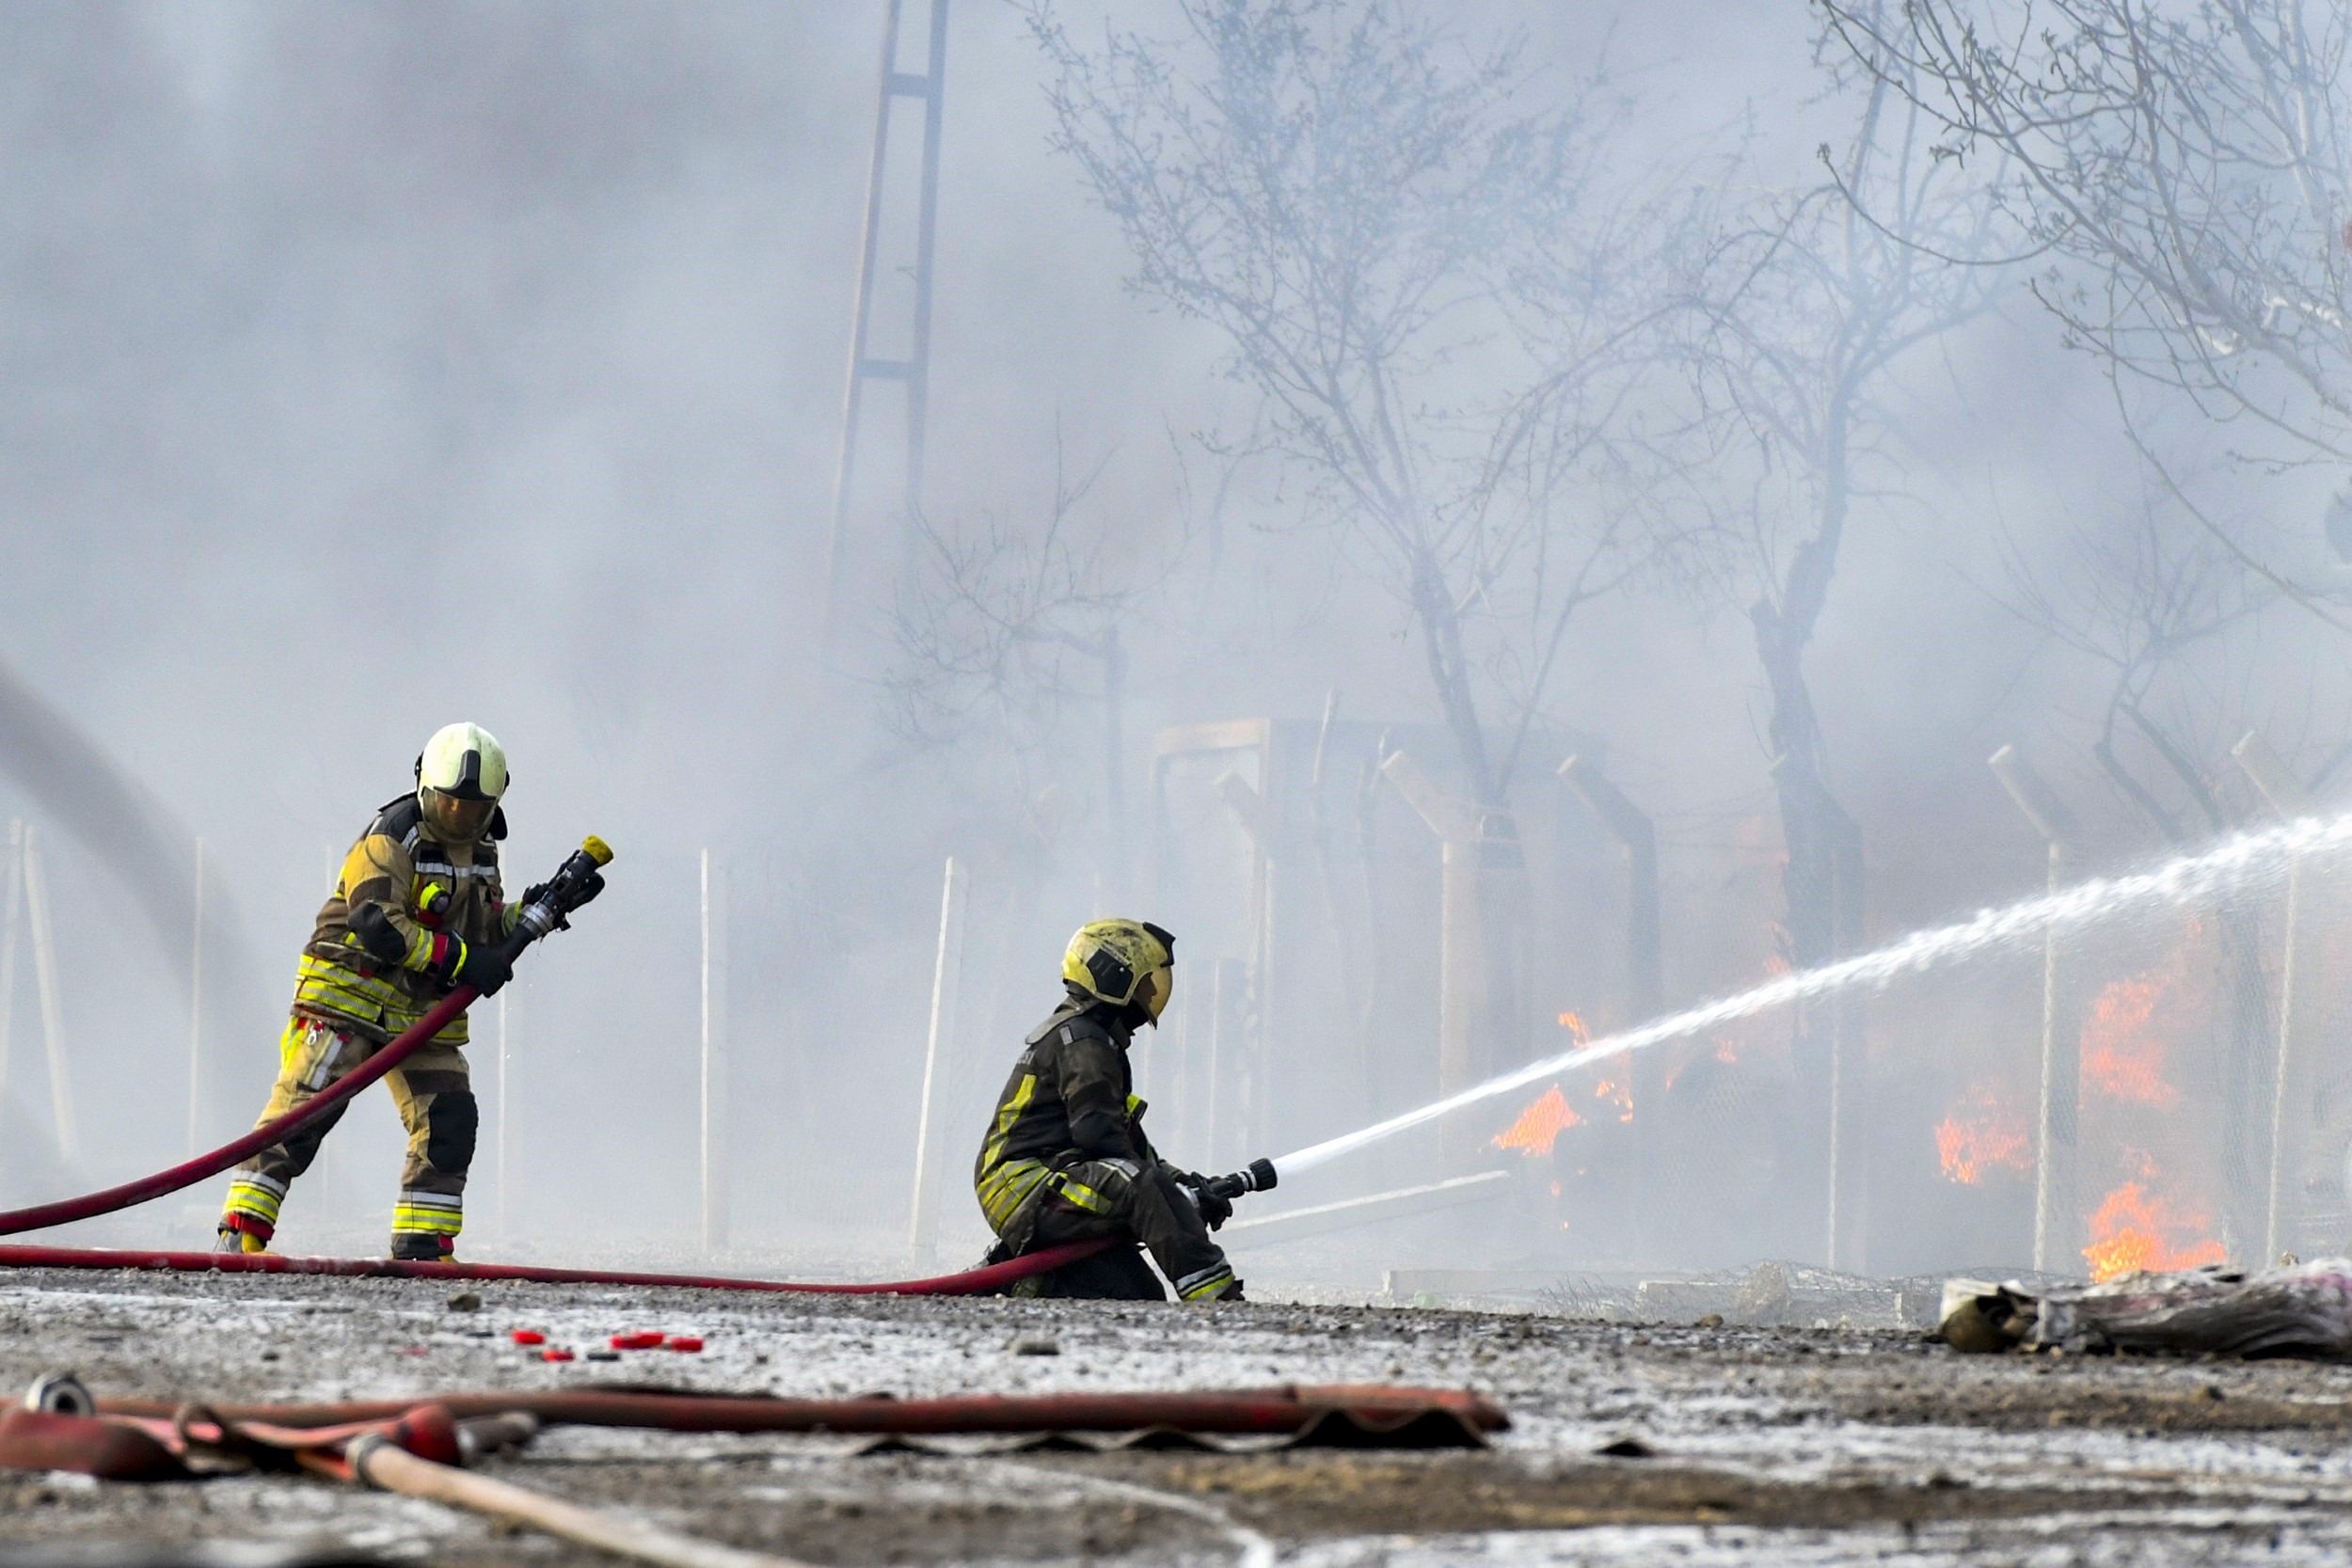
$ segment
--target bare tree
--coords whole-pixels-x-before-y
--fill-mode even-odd
[[[1820,149],[1828,178],[1811,190],[1766,197],[1731,218],[1690,299],[1687,355],[1713,450],[1692,468],[1724,498],[1714,550],[1685,555],[1703,586],[1746,607],[1769,700],[1767,734],[1787,851],[1788,958],[1800,968],[1820,963],[1860,937],[1858,832],[1831,789],[1828,747],[1805,667],[1851,522],[1887,501],[1900,470],[1891,397],[1905,357],[1990,309],[2004,280],[1998,269],[1952,262],[1984,254],[1993,219],[1989,193],[1950,163],[1929,155],[1930,122],[1883,79],[1845,67],[1833,71],[1833,88],[1852,90],[1859,106],[1854,134],[1843,150]]]
[[[2075,345],[2102,359],[2140,452],[2201,526],[2280,593],[2342,628],[2352,622],[2283,557],[2200,510],[2125,388],[2134,386],[2176,393],[2245,443],[2238,454],[2265,465],[2352,464],[2352,8],[2296,0],[1909,0],[1896,10],[1868,0],[1816,0],[1854,59],[1937,122],[1941,151],[1957,159],[1994,154],[2003,162],[2004,212],[2019,251],[2052,261],[2035,291]]]
[[[1030,25],[1057,73],[1050,90],[1058,138],[1130,242],[1136,291],[1216,329],[1231,374],[1257,395],[1251,447],[1303,482],[1307,521],[1325,528],[1410,610],[1435,693],[1479,804],[1496,817],[1553,674],[1571,617],[1630,570],[1627,513],[1604,499],[1639,318],[1639,215],[1606,199],[1598,165],[1608,138],[1592,107],[1603,95],[1523,109],[1535,88],[1511,44],[1480,55],[1391,0],[1178,0],[1185,36],[1166,41],[1114,28],[1085,48],[1039,0]]]
[[[1104,471],[1102,463],[1073,478],[1063,466],[1057,441],[1053,496],[1041,522],[1025,530],[992,514],[959,528],[917,517],[918,560],[899,587],[891,620],[898,656],[885,677],[895,728],[919,744],[943,745],[964,739],[977,724],[1005,748],[1014,771],[1021,810],[1041,843],[1055,836],[1039,816],[1045,790],[1030,778],[1031,757],[1058,741],[1072,703],[1100,705],[1100,727],[1094,754],[1102,789],[1100,871],[1109,888],[1120,885],[1125,859],[1124,731],[1129,659],[1121,625],[1168,574],[1184,543],[1180,535],[1160,560],[1120,554],[1112,529],[1084,518],[1085,504]]]
[[[2129,811],[2168,845],[2182,846],[2238,825],[2249,804],[2228,759],[2229,749],[2259,713],[2251,689],[2253,662],[2236,646],[2280,596],[2207,533],[2191,531],[2147,499],[2132,515],[2072,531],[2064,563],[2055,572],[2031,565],[2013,543],[2007,551],[2005,607],[2051,641],[2104,671],[2104,693],[2096,713],[2086,717],[2090,750],[2101,774]]]

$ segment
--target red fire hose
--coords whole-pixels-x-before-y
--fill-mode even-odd
[[[903,1282],[800,1283],[736,1277],[574,1269],[488,1263],[299,1258],[269,1253],[254,1254],[0,1245],[0,1268],[207,1272],[408,1277],[445,1280],[503,1280],[550,1284],[685,1288],[761,1292],[950,1296],[986,1293],[1033,1275],[1047,1272],[1093,1254],[1113,1243],[1103,1240],[1076,1243],[1026,1254],[1009,1260],[947,1275]]]
[[[949,1295],[981,1293],[1093,1254],[1111,1243],[1100,1240],[1048,1249],[964,1273],[916,1281],[858,1284],[803,1284],[725,1277],[388,1259],[296,1259],[274,1254],[227,1254],[0,1245],[0,1266],[367,1275],[828,1293]],[[140,1179],[81,1196],[0,1212],[0,1237],[103,1215],[176,1192],[222,1172],[313,1123],[393,1069],[439,1033],[481,994],[473,987],[460,986],[354,1070],[322,1089],[303,1104],[206,1154]],[[575,906],[565,894],[612,858],[609,848],[593,836],[561,868],[541,901],[528,907],[503,949],[510,962]]]
[[[317,1120],[391,1070],[437,1034],[481,994],[476,988],[461,985],[358,1068],[297,1107],[209,1153],[142,1179],[73,1198],[0,1213],[0,1235],[14,1234],[99,1216],[170,1194],[226,1170]],[[511,965],[534,942],[565,924],[565,916],[594,895],[599,868],[614,859],[611,848],[592,834],[520,911],[500,951]]]
[[[173,1193],[228,1169],[255,1153],[279,1142],[316,1120],[393,1069],[432,1038],[480,994],[472,988],[461,986],[355,1070],[317,1093],[304,1104],[201,1156],[138,1180],[72,1198],[0,1212],[0,1235],[15,1234],[103,1215]]]

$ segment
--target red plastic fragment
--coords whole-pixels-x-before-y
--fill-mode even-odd
[[[611,1348],[616,1351],[644,1350],[658,1347],[663,1343],[664,1336],[659,1332],[644,1332],[640,1331],[612,1336],[610,1339]]]
[[[559,1347],[550,1347],[541,1352],[541,1360],[548,1362],[569,1362],[576,1359],[573,1351]]]
[[[674,1352],[688,1353],[700,1353],[704,1347],[704,1339],[699,1336],[670,1336],[666,1342],[666,1348]]]
[[[543,1332],[528,1329],[516,1329],[512,1332],[512,1339],[516,1345],[532,1346],[545,1343],[546,1337]]]

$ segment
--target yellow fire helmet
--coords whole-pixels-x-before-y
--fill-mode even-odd
[[[434,734],[415,764],[420,803],[429,828],[444,842],[470,842],[487,831],[495,837],[504,836],[498,805],[509,784],[506,753],[494,736],[475,723],[458,722],[444,727]]]
[[[507,756],[496,738],[477,724],[460,721],[437,730],[417,760],[416,770],[419,784],[462,800],[499,800],[506,791],[508,781]]]
[[[1072,939],[1063,963],[1063,978],[1071,988],[1104,1004],[1141,1006],[1155,1026],[1172,991],[1173,934],[1155,925],[1125,919],[1095,920],[1080,928]]]

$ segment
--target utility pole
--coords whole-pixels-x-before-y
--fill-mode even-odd
[[[850,503],[866,382],[869,380],[896,380],[905,387],[906,438],[901,556],[911,554],[920,504],[926,432],[947,0],[930,0],[929,40],[924,70],[920,73],[898,70],[899,25],[904,0],[887,0],[882,52],[876,124],[870,163],[835,480],[828,568],[827,633],[829,642],[842,617],[849,576]],[[894,100],[914,99],[923,104],[922,144],[913,275],[914,295],[907,351],[902,358],[881,357],[871,353],[871,315],[885,196],[887,158]]]

